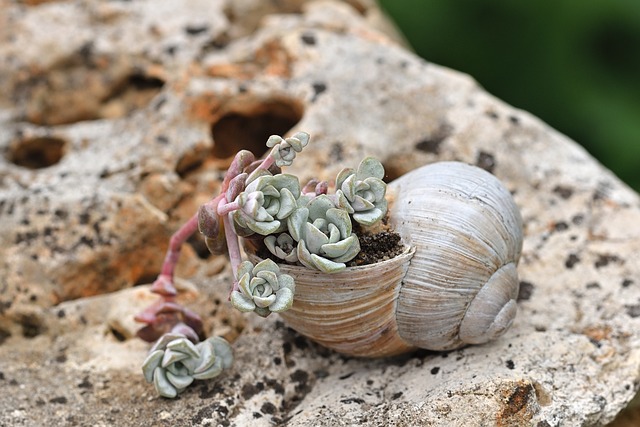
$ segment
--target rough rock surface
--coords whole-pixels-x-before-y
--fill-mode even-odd
[[[492,98],[469,77],[423,61],[401,46],[371,1],[150,0],[131,2],[84,1],[0,2],[0,270],[0,425],[294,425],[527,425],[550,426],[607,424],[634,397],[640,384],[640,198],[577,145],[533,117]],[[223,257],[207,257],[198,240],[186,249],[177,273],[186,279],[184,301],[206,318],[206,330],[234,341],[236,363],[224,376],[193,386],[174,401],[158,398],[138,369],[149,345],[130,338],[135,328],[131,317],[152,299],[145,286],[158,273],[170,233],[216,191],[229,156],[242,147],[262,154],[265,137],[299,130],[312,133],[312,143],[298,159],[294,169],[303,177],[330,175],[368,154],[380,158],[391,179],[425,163],[453,159],[479,165],[497,175],[513,193],[525,220],[525,242],[521,265],[520,312],[512,329],[496,343],[445,353],[421,351],[392,359],[367,360],[345,357],[318,346],[287,328],[275,315],[266,320],[234,313],[226,302],[230,274]]]

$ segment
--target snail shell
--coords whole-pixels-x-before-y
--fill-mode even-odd
[[[519,211],[508,190],[491,174],[479,168],[456,162],[441,162],[419,168],[390,183],[387,194],[390,201],[389,216],[393,230],[400,234],[407,249],[401,255],[389,260],[370,265],[348,268],[336,274],[325,274],[302,267],[281,264],[282,271],[295,277],[296,293],[293,308],[280,314],[293,329],[334,350],[355,356],[374,357],[396,355],[417,347],[432,350],[450,350],[469,344],[485,343],[500,336],[511,326],[517,310],[516,299],[519,287],[516,268],[522,246],[522,221]]]

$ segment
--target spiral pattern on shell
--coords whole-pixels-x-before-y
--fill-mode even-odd
[[[510,327],[517,310],[516,301],[519,285],[516,268],[522,249],[522,220],[518,209],[509,192],[496,177],[479,168],[456,162],[441,162],[417,169],[390,183],[390,190],[396,195],[390,216],[391,224],[406,244],[415,247],[415,255],[411,260],[400,291],[396,311],[399,333],[406,341],[418,347],[436,350],[449,350],[468,344],[482,344],[498,337]]]

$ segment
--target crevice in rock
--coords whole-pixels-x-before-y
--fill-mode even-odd
[[[132,64],[132,59],[123,55],[119,56],[100,54],[95,53],[93,43],[87,43],[71,55],[62,59],[47,69],[24,70],[11,82],[10,99],[21,108],[24,120],[39,125],[52,125],[69,124],[89,120],[123,117],[138,109],[144,108],[161,91],[165,83],[161,78],[148,74],[144,68],[144,64]]]
[[[270,135],[284,135],[300,121],[303,115],[302,106],[296,101],[279,99],[253,103],[228,112],[218,119],[211,127],[214,144],[212,153],[214,157],[221,159],[229,158],[240,150],[245,149],[251,151],[257,158],[266,153],[268,149],[265,144]]]
[[[11,146],[6,154],[7,160],[16,165],[31,169],[40,169],[55,165],[61,160],[64,155],[67,142],[57,137],[44,137],[27,138],[18,141]]]

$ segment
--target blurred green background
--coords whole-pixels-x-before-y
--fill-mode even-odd
[[[491,93],[511,104],[535,114],[553,127],[580,143],[593,155],[635,189],[640,191],[640,0],[541,0],[529,2],[506,0],[481,1],[477,0],[380,0],[381,5],[396,22],[417,53],[429,61],[468,73]]]

